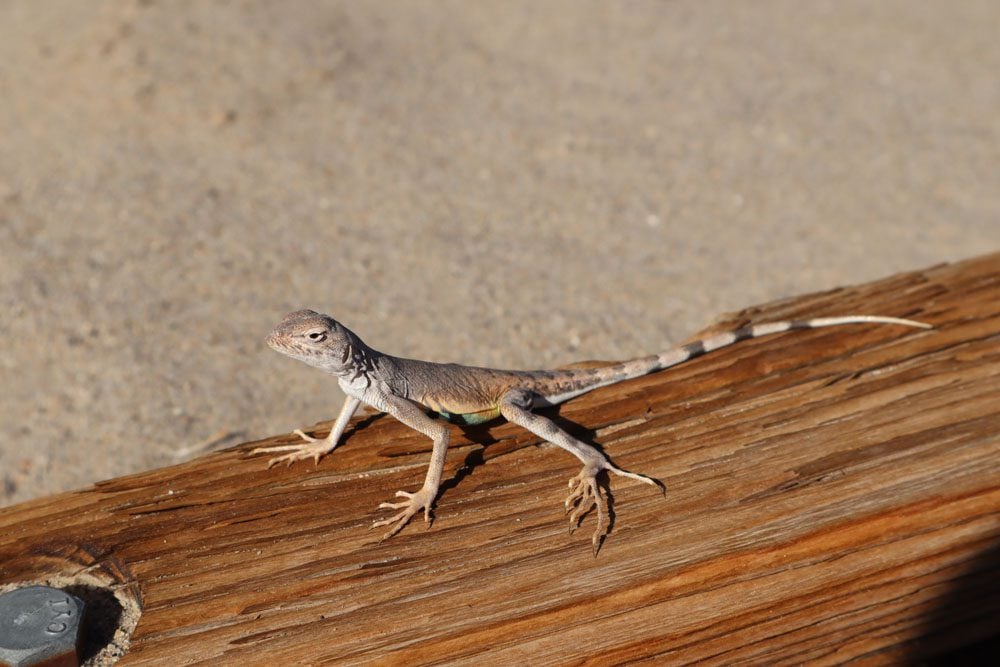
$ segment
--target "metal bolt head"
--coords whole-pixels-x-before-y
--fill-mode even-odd
[[[84,603],[74,596],[58,589],[42,586],[31,586],[10,591],[0,596],[0,667],[76,667],[79,663],[78,647],[80,643]]]

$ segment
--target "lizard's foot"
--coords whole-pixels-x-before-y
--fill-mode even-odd
[[[390,531],[383,536],[380,541],[388,539],[398,533],[409,521],[415,515],[422,509],[424,513],[424,518],[429,527],[432,521],[430,511],[436,493],[422,487],[417,493],[410,493],[403,491],[397,491],[395,495],[408,499],[401,502],[394,503],[384,502],[379,505],[379,509],[403,509],[398,513],[390,518],[374,521],[372,528],[384,526],[393,526]]]
[[[334,448],[327,440],[316,438],[305,434],[301,429],[296,429],[293,433],[301,438],[306,442],[295,444],[274,446],[253,449],[249,454],[253,455],[265,453],[288,452],[268,460],[268,469],[279,463],[284,463],[288,466],[297,461],[312,458],[317,465],[321,457]]]
[[[593,552],[596,557],[609,527],[609,513],[607,495],[597,481],[597,475],[603,470],[646,483],[665,491],[662,483],[652,478],[620,469],[605,460],[585,463],[579,474],[569,480],[570,493],[565,501],[566,512],[570,514],[569,521],[571,534],[579,526],[584,515],[595,507],[597,512],[597,525],[592,537]]]

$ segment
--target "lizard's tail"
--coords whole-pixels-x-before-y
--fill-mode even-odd
[[[793,330],[813,329],[832,326],[867,323],[892,324],[927,329],[932,325],[912,320],[891,317],[864,315],[843,316],[781,321],[752,325],[726,332],[722,332],[669,350],[657,355],[652,355],[594,369],[573,371],[575,381],[562,382],[551,391],[538,391],[541,399],[538,403],[552,405],[560,403],[598,388],[678,365],[709,352],[732,345],[740,341]]]
[[[717,349],[729,346],[740,341],[792,330],[812,329],[850,324],[870,323],[893,324],[926,329],[933,328],[928,324],[912,320],[891,317],[862,315],[848,315],[850,316],[825,317],[800,320],[791,320],[758,324],[720,333],[670,350],[658,355],[655,371],[679,364]]]

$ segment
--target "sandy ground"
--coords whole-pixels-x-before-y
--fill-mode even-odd
[[[627,357],[664,348],[729,310],[1000,248],[1000,6],[993,0],[958,2],[404,2],[108,2],[11,0],[0,9],[0,505],[175,461],[220,432],[249,440],[334,417],[340,398],[332,379],[267,350],[261,338],[286,311],[306,306],[332,313],[384,352],[507,367],[541,367],[580,359]]]

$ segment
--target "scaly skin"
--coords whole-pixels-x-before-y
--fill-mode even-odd
[[[597,480],[601,471],[629,478],[666,490],[658,480],[615,467],[604,453],[564,432],[552,420],[532,412],[534,408],[555,405],[594,389],[651,373],[746,339],[787,331],[859,323],[882,323],[924,328],[931,326],[917,321],[881,316],[845,316],[767,323],[718,334],[659,354],[593,368],[529,371],[510,371],[421,361],[390,356],[368,347],[359,337],[331,317],[307,309],[288,314],[265,339],[271,348],[336,376],[347,399],[327,439],[316,439],[296,429],[304,443],[258,448],[251,453],[282,453],[269,461],[268,466],[312,458],[316,462],[336,447],[351,417],[362,402],[387,413],[433,440],[431,459],[423,486],[416,493],[396,492],[403,501],[380,504],[379,508],[399,510],[393,517],[375,521],[373,527],[390,526],[383,540],[397,534],[421,509],[428,524],[431,508],[439,490],[449,438],[448,428],[425,413],[428,409],[456,422],[481,423],[501,416],[572,453],[583,463],[582,471],[569,482],[570,493],[565,502],[572,533],[588,510],[597,507],[597,525],[591,541],[595,556],[608,528],[607,498]]]

